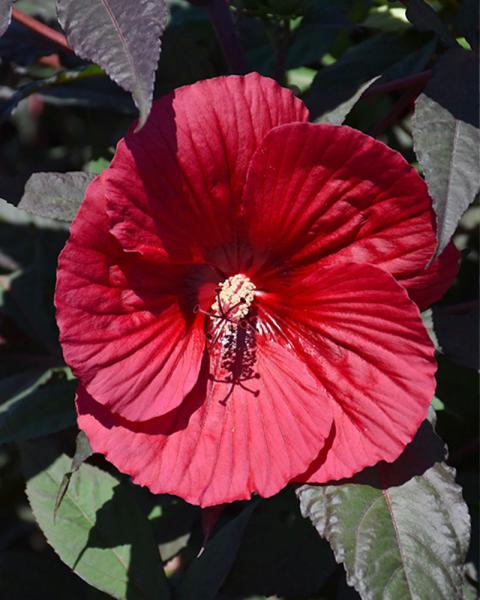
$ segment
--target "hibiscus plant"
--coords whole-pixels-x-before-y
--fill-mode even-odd
[[[478,79],[478,3],[467,0],[339,0],[56,0],[0,0],[1,130],[0,203],[0,471],[1,475],[0,596],[9,600],[81,598],[220,600],[265,598],[306,599],[471,599],[478,595],[478,442],[476,396],[478,360],[478,194],[480,186]]]

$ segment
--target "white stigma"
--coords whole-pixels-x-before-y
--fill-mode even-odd
[[[256,287],[248,277],[242,274],[237,274],[218,284],[219,291],[216,299],[211,308],[212,312],[220,317],[225,317],[233,321],[238,321],[246,317],[254,300]]]

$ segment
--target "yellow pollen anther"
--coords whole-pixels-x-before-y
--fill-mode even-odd
[[[247,316],[251,305],[254,300],[256,287],[247,276],[241,274],[237,274],[220,283],[216,301],[212,304],[211,311],[215,314],[222,317],[226,317],[231,320],[238,321]]]

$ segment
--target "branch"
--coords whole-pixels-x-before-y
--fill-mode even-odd
[[[22,12],[14,7],[12,13],[12,19],[21,24],[28,29],[32,31],[55,44],[64,50],[73,53],[73,51],[69,46],[67,40],[63,34],[48,26],[42,23],[36,19]]]

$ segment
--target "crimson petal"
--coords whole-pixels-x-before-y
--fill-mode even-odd
[[[178,405],[193,387],[197,380],[204,348],[204,336],[199,319],[195,320],[192,312],[186,314],[182,304],[184,294],[181,286],[184,276],[183,268],[147,264],[138,255],[133,262],[131,256],[123,252],[118,243],[108,232],[108,219],[105,212],[103,176],[99,176],[88,188],[85,199],[71,228],[70,238],[60,256],[55,297],[60,337],[65,358],[75,374],[98,401],[124,417],[133,420],[143,420],[163,414]]]
[[[169,493],[179,495],[191,503],[206,506],[249,498],[254,491],[265,497],[273,495],[285,486],[292,477],[305,470],[321,449],[331,429],[331,410],[328,400],[320,398],[317,382],[299,358],[274,342],[259,339],[256,349],[256,369],[259,376],[248,383],[256,394],[239,385],[232,387],[206,377],[210,367],[205,359],[203,374],[189,396],[177,409],[162,417],[145,423],[130,423],[111,414],[95,401],[81,388],[77,394],[78,424],[86,433],[94,450],[104,454],[119,470],[133,476],[135,483],[148,486],[153,493]]]
[[[356,472],[381,460],[394,461],[413,437],[425,417],[435,389],[435,369],[434,350],[422,323],[417,306],[409,299],[405,291],[387,272],[371,265],[345,264],[338,267],[308,269],[308,274],[299,275],[286,289],[280,288],[262,298],[263,317],[273,333],[277,327],[294,350],[300,354],[317,378],[325,395],[330,398],[334,415],[335,433],[331,447],[306,476],[296,477],[297,481],[323,482],[350,476]]]
[[[156,260],[202,260],[211,256],[211,252],[220,246],[230,243],[233,237],[235,214],[251,158],[266,132],[280,124],[307,120],[308,112],[302,102],[272,80],[253,73],[244,77],[236,76],[215,78],[184,87],[154,103],[150,117],[145,127],[138,133],[131,132],[119,144],[112,164],[106,176],[108,201],[107,206],[114,234],[126,250],[139,252]]]
[[[458,254],[451,246],[428,270],[424,270],[435,249],[436,242],[433,212],[425,183],[411,166],[397,153],[367,135],[347,127],[297,123],[280,126],[269,133],[253,157],[244,192],[243,211],[246,221],[247,236],[258,252],[269,252],[274,260],[294,265],[323,261],[322,265],[336,265],[348,262],[362,262],[374,264],[390,272],[409,292],[422,308],[439,299],[449,286],[457,270]]]

